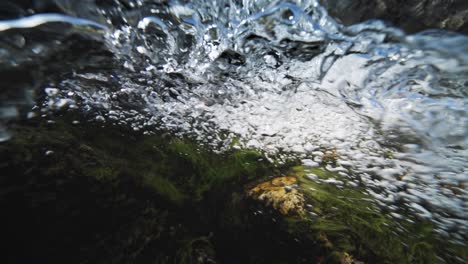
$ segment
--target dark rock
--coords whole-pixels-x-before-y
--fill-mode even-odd
[[[322,4],[327,7],[330,15],[339,19],[343,24],[348,25],[372,19],[381,19],[387,21],[409,33],[412,33],[431,28],[440,28],[458,32],[468,34],[468,1],[462,0],[371,0],[321,0]]]

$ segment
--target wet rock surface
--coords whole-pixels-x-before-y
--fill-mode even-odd
[[[463,0],[452,0],[448,1],[436,0],[412,0],[408,1],[404,0],[361,0],[357,1],[351,0],[322,0],[321,2],[326,6],[330,14],[342,21],[345,25],[349,25],[371,19],[382,19],[402,28],[407,32],[412,33],[432,28],[440,28],[458,32],[468,34],[468,2]]]
[[[277,177],[265,182],[259,184],[252,189],[248,190],[247,195],[258,201],[262,201],[265,205],[270,206],[279,211],[283,215],[302,215],[304,212],[304,197],[294,186],[297,181],[296,177],[286,176],[284,177]]]
[[[459,246],[440,245],[434,239],[431,226],[425,223],[407,227],[410,238],[394,233],[398,224],[376,208],[368,196],[359,189],[347,187],[346,180],[323,168],[292,167],[294,162],[278,166],[261,160],[262,154],[254,150],[233,150],[223,154],[215,154],[187,139],[176,138],[168,134],[142,135],[122,128],[101,123],[76,122],[78,117],[69,113],[55,118],[34,118],[16,124],[14,138],[0,145],[1,164],[0,202],[4,215],[1,219],[2,242],[8,246],[1,263],[24,263],[35,262],[60,263],[333,263],[437,263],[438,250],[443,248],[455,256],[443,256],[453,263],[461,262],[456,256],[466,257]],[[330,178],[342,179],[343,185],[328,184]],[[288,175],[268,179],[266,175]]]
[[[222,251],[225,246],[229,248],[233,241],[227,238],[225,243],[214,245],[213,241],[223,239],[222,233],[212,234],[219,226],[216,222],[220,215],[212,212],[223,211],[228,199],[214,199],[219,202],[213,205],[207,197],[216,197],[238,181],[237,177],[262,175],[261,166],[254,168],[242,165],[258,158],[255,152],[233,154],[233,163],[226,163],[222,160],[210,160],[199,147],[185,141],[161,135],[155,136],[144,136],[116,128],[107,130],[102,123],[95,123],[84,126],[70,114],[65,117],[56,117],[54,121],[38,118],[16,124],[14,138],[0,145],[0,161],[0,203],[4,214],[1,221],[2,244],[7,245],[6,252],[0,259],[1,263],[28,263],[32,262],[63,263],[214,263],[224,256],[216,256],[215,251]],[[223,170],[216,170],[211,164],[227,165]]]

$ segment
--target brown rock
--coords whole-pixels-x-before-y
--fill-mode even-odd
[[[283,177],[278,177],[268,181],[261,183],[247,191],[248,196],[256,200],[263,202],[265,205],[270,206],[277,210],[284,215],[302,215],[304,212],[304,196],[293,186],[297,181],[296,177],[288,176]]]

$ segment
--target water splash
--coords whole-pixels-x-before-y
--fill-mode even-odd
[[[221,152],[237,138],[239,146],[262,149],[269,155],[288,153],[303,160],[305,165],[316,166],[327,152],[334,151],[339,157],[337,164],[327,166],[328,170],[336,171],[352,185],[361,185],[397,218],[399,211],[409,209],[417,216],[437,223],[437,232],[461,243],[466,240],[468,233],[466,211],[468,173],[466,169],[467,147],[468,37],[444,31],[428,31],[413,35],[408,35],[379,21],[371,21],[347,27],[340,25],[314,0],[285,3],[281,1],[219,1],[184,3],[173,1],[166,5],[145,1],[124,1],[105,7],[96,6],[64,7],[64,12],[70,15],[82,14],[82,19],[61,15],[37,15],[17,20],[0,22],[0,32],[23,28],[35,30],[42,24],[57,22],[70,24],[73,32],[85,37],[96,39],[113,55],[106,57],[107,66],[99,68],[66,68],[46,89],[46,99],[41,107],[44,111],[68,108],[77,108],[93,114],[97,120],[118,123],[146,133],[159,129],[171,130],[180,135],[191,135]],[[33,40],[28,46],[19,43],[30,52],[16,58],[17,48],[0,53],[11,64],[3,67],[16,67],[31,58],[33,53],[45,56],[56,49],[59,43],[36,52],[32,46],[38,43]],[[98,13],[84,12],[94,8]]]
[[[44,24],[57,22],[66,23],[70,24],[76,27],[86,27],[105,31],[104,30],[108,29],[105,26],[95,22],[89,20],[77,18],[72,17],[58,14],[39,14],[23,18],[11,20],[0,21],[0,31],[5,31],[9,30],[18,29],[33,28]]]

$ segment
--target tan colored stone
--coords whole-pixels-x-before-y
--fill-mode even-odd
[[[339,156],[337,152],[336,148],[328,151],[322,156],[322,161],[326,163],[334,163],[338,160]]]
[[[297,181],[296,177],[286,176],[284,177],[278,177],[266,182],[261,183],[247,191],[247,195],[255,200],[262,201],[265,205],[270,206],[277,210],[284,215],[302,215],[304,212],[304,196],[296,189],[293,186]]]

